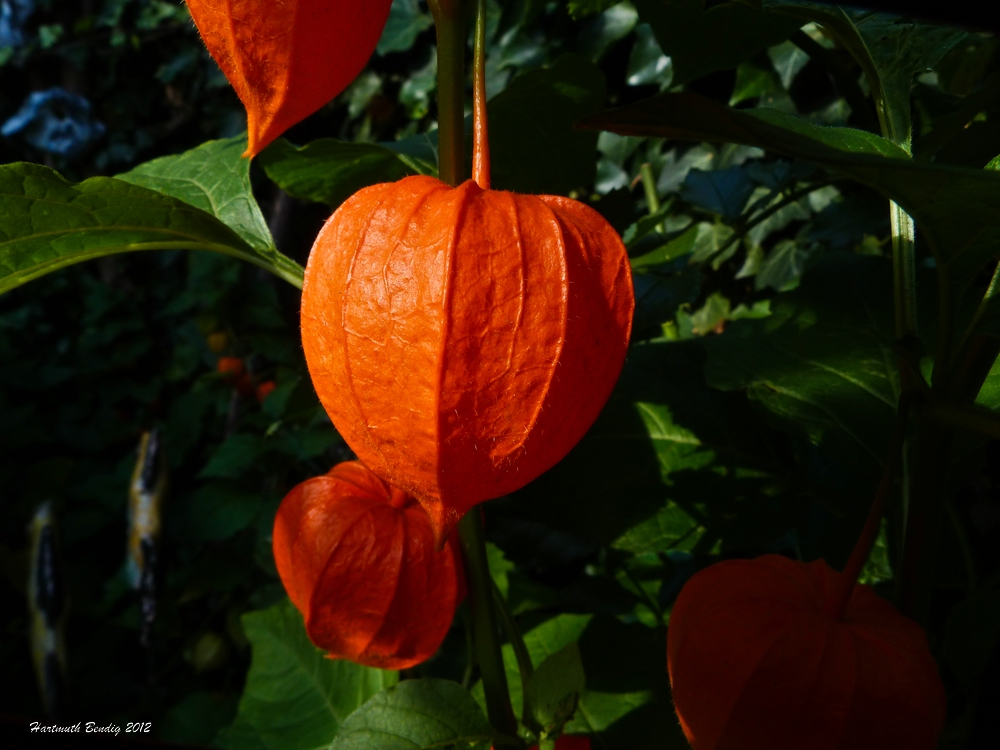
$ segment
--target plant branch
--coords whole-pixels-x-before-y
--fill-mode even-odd
[[[465,30],[463,0],[429,0],[429,5],[435,20],[437,39],[438,69],[437,73],[439,158],[439,176],[442,181],[452,186],[460,184],[465,179],[464,152],[464,99],[466,39]]]
[[[494,585],[490,574],[479,508],[472,508],[458,523],[459,537],[464,554],[472,620],[474,648],[481,675],[490,723],[498,732],[517,742],[517,722],[510,702],[508,685],[502,655],[492,589]]]
[[[534,713],[527,686],[534,670],[531,659],[522,635],[506,602],[495,581],[493,581],[493,592],[496,609],[500,616],[505,633],[512,646],[518,665],[522,686],[522,723],[537,734],[542,729],[534,719]]]
[[[890,201],[890,224],[891,228],[894,290],[895,330],[897,341],[917,336],[915,250],[915,228],[913,220],[897,203]]]

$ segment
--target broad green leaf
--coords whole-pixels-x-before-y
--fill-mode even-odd
[[[252,524],[261,511],[263,500],[260,494],[251,492],[228,483],[214,482],[203,485],[190,496],[182,513],[180,514],[185,535],[195,541],[218,541],[228,538]]]
[[[269,750],[310,750],[328,747],[342,724],[373,695],[396,682],[397,673],[364,667],[347,661],[329,659],[308,640],[301,616],[289,600],[284,601],[268,609],[249,613],[243,616],[244,630],[252,645],[252,659],[236,721],[217,738],[217,744],[229,749],[262,748]]]
[[[598,110],[603,106],[606,94],[603,74],[595,64],[577,55],[563,54],[549,68],[527,72],[515,78],[507,88],[489,101],[489,130],[493,188],[526,193],[566,194],[572,190],[587,187],[594,183],[597,134],[575,130],[573,126],[577,120]]]
[[[612,45],[628,36],[638,23],[638,15],[631,3],[624,2],[612,6],[584,23],[577,39],[577,51],[594,62],[599,62]]]
[[[331,746],[331,750],[420,750],[445,747],[466,748],[490,742],[493,736],[492,728],[473,697],[456,682],[438,679],[419,679],[404,681],[375,695],[344,721]]]
[[[600,13],[620,3],[623,0],[569,0],[567,7],[569,14],[575,19],[580,19],[593,14]]]
[[[210,477],[239,478],[257,459],[259,455],[263,450],[263,440],[260,435],[245,433],[230,435],[214,452],[204,469],[199,473],[198,477]]]
[[[523,638],[533,666],[537,668],[547,659],[568,646],[578,641],[592,618],[591,614],[572,614],[564,613],[546,620],[524,634]],[[508,642],[501,647],[512,705],[518,718],[521,717],[523,701],[523,687],[519,668],[513,648]],[[485,710],[485,701],[482,684],[478,682],[471,691],[474,697]]]
[[[672,84],[685,83],[715,71],[731,69],[760,52],[787,39],[801,25],[800,21],[762,13],[741,2],[717,2],[706,8],[705,0],[634,0],[641,19],[651,26],[664,53],[671,58],[674,74]]]
[[[818,164],[835,173],[850,177],[873,188],[901,205],[913,218],[934,255],[939,271],[950,285],[950,306],[957,331],[962,331],[969,322],[955,313],[975,305],[977,299],[967,300],[964,295],[983,293],[968,288],[971,281],[1000,254],[1000,213],[994,209],[1000,202],[1000,176],[997,172],[915,162],[909,159],[905,151],[887,140],[863,131],[813,125],[802,119],[772,110],[737,111],[693,94],[666,94],[585,119],[583,126],[611,130],[620,134],[746,144]]]
[[[115,178],[95,177],[74,185],[49,168],[33,164],[18,163],[0,166],[0,293],[68,265],[112,254],[132,251],[172,249],[208,250],[236,257],[262,267],[301,288],[302,267],[273,249],[254,248],[236,232],[217,218],[185,202]]]
[[[274,243],[266,223],[252,192],[249,175],[250,160],[241,156],[246,148],[246,135],[240,135],[229,139],[210,141],[179,155],[163,157],[141,164],[132,170],[116,176],[117,179],[175,197],[216,217],[235,231],[254,249],[266,252],[274,250]]]
[[[826,449],[840,459],[844,474],[870,479],[878,475],[891,431],[899,388],[895,357],[892,350],[891,283],[889,261],[873,256],[849,256],[844,260],[834,257],[824,260],[805,276],[799,289],[772,299],[772,316],[763,319],[738,321],[728,326],[724,334],[704,341],[709,354],[705,372],[709,384],[724,390],[746,389],[752,399],[766,409],[787,429]]]
[[[578,641],[588,684],[574,718],[564,729],[569,733],[597,735],[593,746],[610,750],[631,750],[649,745],[649,738],[656,738],[655,747],[665,750],[681,750],[689,747],[683,737],[672,706],[666,668],[666,634],[662,628],[650,628],[637,624],[625,625],[615,618],[595,615]]]
[[[291,196],[299,199],[337,206],[361,188],[381,182],[391,182],[416,172],[393,150],[377,144],[345,142],[329,138],[320,139],[298,148],[282,138],[275,141],[259,155],[258,161],[270,179]]]
[[[933,68],[950,49],[970,35],[965,30],[919,23],[894,15],[858,10],[799,0],[763,0],[762,7],[766,10],[817,23],[837,38],[864,70],[884,133],[894,142],[909,151],[911,136],[910,91],[916,74]]]
[[[394,52],[404,52],[410,49],[421,32],[429,28],[434,23],[430,14],[422,11],[418,0],[393,0],[385,27],[376,48],[378,55],[384,55]]]
[[[525,690],[531,701],[535,719],[548,732],[560,730],[573,716],[585,687],[585,676],[578,645],[574,642],[569,644],[544,660],[535,670],[528,681]]]
[[[626,82],[631,86],[657,84],[664,88],[671,84],[673,71],[671,58],[664,55],[649,25],[644,23],[636,27],[636,42],[630,55],[628,67],[626,73]]]
[[[612,544],[614,548],[639,554],[663,550],[676,549],[687,551],[700,539],[705,529],[695,519],[674,502],[668,502],[653,517],[630,528]]]
[[[232,722],[236,709],[235,696],[204,691],[190,692],[175,705],[167,710],[157,731],[158,738],[169,742],[206,745],[212,742],[219,730]]]

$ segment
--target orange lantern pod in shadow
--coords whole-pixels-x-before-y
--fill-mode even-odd
[[[806,564],[772,554],[752,560],[729,560],[712,565],[691,578],[678,597],[670,617],[667,650],[674,703],[684,731],[694,750],[844,750],[933,750],[945,719],[945,693],[923,630],[864,585],[855,584],[840,618],[830,614],[830,600],[837,597],[839,574],[821,560]]]
[[[332,656],[383,669],[405,669],[432,657],[446,635],[465,590],[460,553],[455,542],[449,540],[440,551],[435,550],[430,518],[413,498],[381,480],[356,461],[336,465],[328,474],[307,480],[288,492],[277,512],[273,536],[273,549],[278,572],[291,600],[304,616],[308,636],[317,645]]]

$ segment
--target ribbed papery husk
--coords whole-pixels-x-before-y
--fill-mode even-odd
[[[945,695],[922,629],[865,586],[856,585],[842,620],[833,620],[823,612],[826,596],[838,574],[821,560],[806,564],[772,554],[753,560],[724,561],[699,572],[684,586],[672,610],[668,633],[668,664],[675,707],[693,750],[929,750],[935,747],[944,722]]]
[[[350,84],[367,63],[378,42],[387,19],[392,0],[187,0],[188,7],[206,45],[246,108],[248,117],[248,156],[255,155],[288,128],[326,104]]]
[[[285,498],[276,515],[273,544],[277,569],[292,601],[303,614],[310,639],[333,656],[384,669],[403,669],[424,661],[436,652],[450,627],[457,604],[465,594],[458,549],[453,541],[437,552],[430,520],[423,508],[398,490],[391,488],[356,461],[337,465],[328,475],[310,479],[294,488]]]
[[[556,464],[586,432],[609,396],[624,361],[634,304],[627,255],[619,237],[599,214],[583,204],[564,198],[483,190],[471,180],[453,189],[432,178],[417,176],[360,190],[337,210],[318,236],[306,268],[301,320],[304,349],[314,387],[341,435],[372,471],[418,498],[432,518],[439,544],[462,514],[478,502],[510,493]]]

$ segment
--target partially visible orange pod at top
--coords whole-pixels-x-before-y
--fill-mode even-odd
[[[391,0],[187,0],[188,9],[206,45],[246,108],[248,116],[248,147],[245,156],[254,156],[287,129],[319,109],[347,87],[360,72],[376,47],[388,17]]]
[[[324,226],[309,257],[303,288],[301,322],[304,349],[313,384],[339,432],[364,463],[387,482],[415,496],[430,513],[438,543],[469,507],[518,489],[554,465],[576,444],[595,420],[618,378],[628,345],[634,302],[628,258],[620,237],[600,214],[580,202],[558,196],[528,195],[485,189],[470,179],[454,189],[431,177],[415,176],[362,189],[344,203]]]

